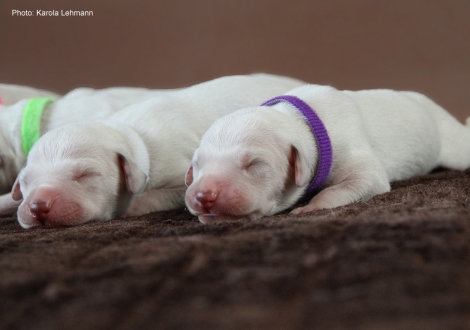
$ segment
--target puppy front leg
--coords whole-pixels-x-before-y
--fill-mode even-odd
[[[21,201],[14,201],[12,198],[11,192],[6,194],[0,196],[0,216],[5,217],[14,215],[17,211],[18,207],[21,203]]]
[[[179,188],[165,189],[154,189],[142,192],[134,197],[129,207],[122,217],[138,216],[149,213],[174,209],[184,206],[184,198],[185,188]]]
[[[305,206],[294,209],[291,213],[296,214],[309,212],[317,210],[333,208],[350,204],[361,200],[365,201],[376,195],[388,192],[391,188],[385,171],[379,167],[365,169],[355,173],[351,171],[352,174],[348,175],[345,179],[324,189],[314,196],[310,202]]]

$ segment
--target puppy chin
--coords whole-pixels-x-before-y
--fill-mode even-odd
[[[91,220],[91,217],[87,215],[79,205],[71,205],[69,204],[67,209],[64,209],[64,212],[53,210],[51,210],[46,218],[42,219],[37,218],[34,214],[30,212],[29,208],[25,206],[19,208],[18,213],[18,221],[21,227],[25,229],[38,228],[48,228],[65,227],[77,225]]]
[[[218,214],[208,213],[206,214],[200,214],[199,213],[198,218],[201,223],[208,224],[218,222],[224,222],[237,221],[242,220],[247,218],[243,216],[235,216],[223,214]]]
[[[207,224],[219,222],[226,222],[243,220],[249,218],[245,215],[234,215],[218,211],[208,211],[203,209],[196,206],[192,206],[187,202],[188,209],[192,214],[197,216],[199,221],[202,223]]]

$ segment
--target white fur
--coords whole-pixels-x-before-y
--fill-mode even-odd
[[[323,188],[306,206],[295,209],[292,213],[300,213],[327,208],[332,208],[363,200],[390,191],[390,182],[426,173],[438,166],[461,170],[470,167],[470,129],[459,122],[434,102],[419,93],[387,90],[339,91],[331,87],[306,84],[287,93],[298,97],[309,104],[317,113],[323,122],[331,139],[333,151],[333,162],[331,171]],[[281,102],[271,107],[258,107],[239,110],[216,121],[204,135],[187,174],[188,188],[185,199],[188,209],[203,222],[237,219],[254,219],[277,213],[294,205],[304,193],[314,175],[318,160],[318,149],[310,128],[302,114],[290,104]]]
[[[47,133],[36,143],[29,154],[26,167],[20,173],[18,182],[14,185],[13,194],[14,199],[23,199],[18,211],[18,221],[23,228],[46,225],[73,225],[92,220],[107,220],[122,216],[134,216],[161,210],[171,209],[184,205],[184,175],[202,135],[215,119],[241,108],[259,104],[266,99],[287,91],[304,83],[290,78],[267,75],[221,77],[220,78],[135,104],[114,114],[104,121],[88,122],[63,126]]]

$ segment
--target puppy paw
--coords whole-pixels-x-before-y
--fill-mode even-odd
[[[319,208],[313,205],[307,204],[307,205],[300,207],[296,208],[289,213],[291,214],[299,214],[316,211],[320,209]]]

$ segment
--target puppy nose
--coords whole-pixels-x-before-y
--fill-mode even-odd
[[[47,218],[48,214],[51,209],[51,205],[50,204],[43,201],[36,201],[38,202],[31,203],[30,206],[30,211],[34,218],[36,218],[38,221],[43,222],[48,219]]]
[[[201,190],[197,191],[196,196],[196,200],[202,205],[207,208],[210,208],[214,203],[217,200],[218,192],[214,190],[210,189],[206,190]]]

